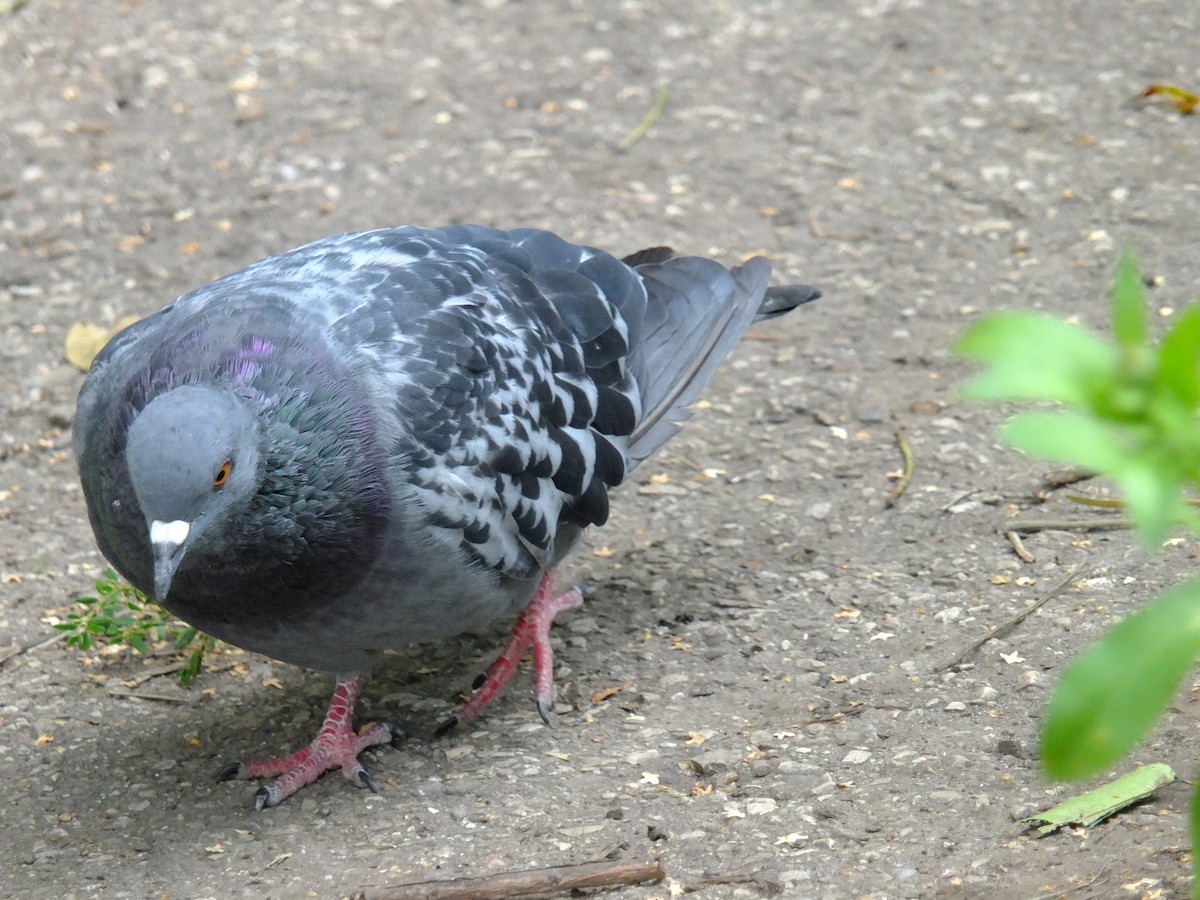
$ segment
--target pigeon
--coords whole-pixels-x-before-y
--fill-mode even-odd
[[[221,778],[273,779],[254,795],[258,810],[275,805],[335,767],[359,787],[378,788],[358,758],[365,748],[401,740],[400,726],[384,721],[356,733],[352,715],[373,661],[385,651],[482,629],[497,619],[517,616],[511,641],[440,731],[470,721],[492,700],[532,646],[537,710],[546,721],[552,694],[551,621],[558,612],[581,604],[578,588],[555,593],[553,572],[589,526],[605,524],[612,490],[679,429],[707,381],[746,328],[820,296],[808,285],[768,286],[770,263],[758,256],[732,268],[656,246],[623,259],[540,230],[454,225],[435,228],[404,226],[338,235],[272,256],[194,290],[114,336],[97,356],[79,392],[73,441],[88,514],[100,550],[124,578],[186,622],[238,647],[336,675],[334,695],[315,741],[287,758],[232,763],[218,772]]]

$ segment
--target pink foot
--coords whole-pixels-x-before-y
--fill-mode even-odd
[[[353,712],[365,681],[360,676],[339,676],[331,702],[317,737],[309,746],[283,758],[230,763],[217,773],[219,779],[247,779],[279,776],[275,782],[258,790],[255,796],[256,810],[275,806],[331,769],[340,767],[346,777],[356,784],[377,793],[378,785],[356,758],[367,747],[394,742],[405,735],[395,723],[377,723],[361,734],[355,733],[352,727]]]
[[[552,700],[553,678],[553,654],[549,639],[549,630],[554,617],[561,611],[580,606],[584,600],[578,586],[558,595],[553,594],[553,571],[548,571],[542,577],[534,598],[518,618],[507,646],[475,683],[476,693],[438,727],[436,734],[440,736],[457,726],[473,719],[495,698],[513,673],[526,650],[533,647],[535,676],[535,701],[540,717],[548,724]]]

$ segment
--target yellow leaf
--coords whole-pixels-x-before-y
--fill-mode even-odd
[[[598,703],[610,698],[632,686],[632,681],[627,681],[620,684],[598,690],[591,695],[592,702]]]
[[[76,323],[68,330],[65,340],[64,352],[66,360],[80,370],[86,372],[94,358],[115,334],[137,321],[140,317],[131,315],[121,318],[111,329],[94,323],[81,321]]]
[[[1195,112],[1200,99],[1195,93],[1173,85],[1165,84],[1152,84],[1134,98],[1140,100],[1155,97],[1162,97],[1172,103],[1181,115],[1189,115]]]

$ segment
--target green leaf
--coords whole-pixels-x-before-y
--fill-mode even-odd
[[[1123,469],[1126,465],[1126,451],[1119,441],[1113,428],[1086,414],[1066,411],[1036,411],[1017,415],[1000,427],[1000,432],[1005,440],[1023,451],[1050,459],[1077,464],[1094,471],[1109,473]]]
[[[1147,339],[1146,311],[1143,286],[1138,265],[1132,254],[1127,251],[1122,256],[1117,267],[1112,293],[1112,321],[1114,335],[1123,348],[1144,346]]]
[[[1159,360],[1157,378],[1159,385],[1171,393],[1185,407],[1193,412],[1200,403],[1200,305],[1195,305],[1187,308],[1163,338],[1159,348]]]
[[[182,685],[187,686],[196,676],[199,672],[203,657],[207,647],[207,643],[202,641],[199,645],[192,650],[185,665],[180,671],[178,675],[179,680]]]
[[[1141,740],[1160,716],[1184,675],[1191,669],[1200,651],[1200,579],[1180,584],[1111,628],[1106,635],[1068,666],[1058,682],[1051,699],[1041,739],[1041,755],[1047,775],[1058,780],[1091,777],[1109,768]]]
[[[1075,824],[1089,827],[1149,796],[1160,787],[1174,781],[1176,776],[1171,767],[1163,763],[1152,763],[1138,768],[1113,781],[1080,795],[1068,799],[1046,811],[1020,819],[1022,823],[1038,825],[1038,830],[1044,834],[1052,832],[1066,825]]]
[[[1193,791],[1191,799],[1189,815],[1192,853],[1193,859],[1195,859],[1197,846],[1200,846],[1200,791]],[[1196,900],[1200,900],[1200,879],[1194,873],[1193,878],[1192,897]]]
[[[972,399],[1030,398],[1053,400],[1086,407],[1097,386],[1110,380],[1118,362],[1114,349],[1089,331],[1041,312],[1006,311],[989,315],[973,325],[952,345],[953,352],[993,364],[992,368],[975,377],[960,389],[963,396]]]
[[[1155,460],[1141,457],[1130,457],[1121,471],[1112,473],[1125,499],[1136,529],[1147,549],[1154,549],[1160,546],[1170,528],[1179,518],[1181,504],[1178,497],[1180,485],[1179,479],[1170,473],[1165,465],[1155,466]]]

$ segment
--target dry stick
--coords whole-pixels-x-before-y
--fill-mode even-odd
[[[813,236],[822,239],[827,239],[849,241],[856,241],[865,240],[870,236],[865,232],[848,232],[828,231],[821,226],[816,217],[816,208],[808,210],[808,225]]]
[[[946,512],[952,507],[956,505],[960,502],[975,494],[980,492],[980,488],[972,488],[961,493],[956,496],[939,508],[939,512]]]
[[[668,98],[668,89],[666,84],[661,84],[656,87],[653,103],[650,110],[628,135],[627,135],[616,145],[616,149],[623,152],[628,150],[646,134],[662,113]]]
[[[62,642],[64,639],[60,634],[56,634],[48,638],[25,646],[15,644],[0,650],[0,664],[6,662],[13,657],[34,652],[56,643]]]
[[[110,696],[133,699],[155,701],[177,703],[186,703],[190,702],[191,698],[148,692],[138,692],[124,689],[114,688],[110,688],[107,692]]]
[[[666,874],[660,860],[641,862],[595,862],[440,881],[428,881],[364,890],[365,900],[510,900],[550,893],[560,893],[578,889],[638,884],[649,881],[661,882]]]
[[[186,663],[182,661],[178,661],[169,664],[145,671],[136,675],[121,680],[123,687],[131,688],[135,688],[148,681],[163,675],[175,673],[183,669]]]
[[[1096,477],[1095,471],[1073,468],[1050,471],[1043,474],[1043,483],[1049,487],[1056,488],[1076,483]]]
[[[760,875],[744,874],[730,874],[728,875],[718,875],[704,876],[698,879],[695,884],[688,887],[695,891],[703,887],[736,884],[752,884],[764,891],[769,895],[773,895],[779,893],[781,889],[780,885]]]
[[[1036,558],[1024,545],[1018,533],[1010,530],[1006,532],[1006,536],[1012,545],[1016,554],[1025,562],[1031,564],[1036,562]]]
[[[1070,894],[1086,890],[1097,885],[1102,885],[1108,882],[1108,874],[1107,870],[1103,870],[1089,881],[1084,883],[1038,895],[1029,900],[1058,900]]]
[[[1100,498],[1074,494],[1065,494],[1066,499],[1077,504],[1112,509],[1123,509],[1127,507],[1127,501],[1122,499]],[[1188,505],[1200,507],[1200,499],[1184,497],[1183,502]]]
[[[1126,504],[1123,500],[1107,498],[1090,497],[1085,495],[1071,494],[1064,494],[1066,499],[1076,504],[1104,508],[1117,509],[1124,508]]]
[[[1005,529],[1021,533],[1030,533],[1049,530],[1062,531],[1093,531],[1126,529],[1132,527],[1132,520],[1128,518],[1107,518],[1103,519],[1083,520],[1018,520],[1010,523]]]
[[[885,504],[885,508],[893,508],[910,483],[914,472],[915,464],[912,450],[902,430],[897,429],[895,433],[895,439],[903,459],[903,469],[901,477],[895,488],[890,493]]]
[[[935,673],[941,672],[951,668],[962,662],[965,658],[979,649],[987,642],[1004,634],[1022,622],[1069,586],[1083,565],[1082,561],[1073,567],[1062,580],[1053,587],[1031,606],[990,631],[983,637],[975,642],[946,664],[935,669]]]

